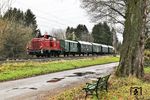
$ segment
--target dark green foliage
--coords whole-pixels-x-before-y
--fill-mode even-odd
[[[150,49],[150,38],[146,40],[145,49]]]
[[[9,20],[10,21],[17,22],[21,24],[25,23],[24,22],[24,14],[21,10],[20,12],[20,9],[15,8],[11,8],[7,10],[3,17],[5,19]]]
[[[66,30],[66,38],[70,40],[84,40],[82,38],[83,36],[88,34],[89,32],[86,26],[81,24],[80,24],[76,27],[78,28],[68,27]]]
[[[110,45],[112,45],[113,38],[113,34],[110,30],[109,25],[108,27],[107,23],[103,22],[105,23],[100,23],[94,26],[92,30],[92,35],[94,39],[94,42],[99,43]]]
[[[82,35],[88,34],[89,32],[86,26],[81,24],[79,24],[75,30],[75,34],[78,40],[82,40]]]
[[[66,39],[71,40],[76,40],[76,37],[74,31],[75,33],[75,29],[72,27],[67,26],[69,27],[66,29]]]
[[[31,28],[32,26],[35,31],[37,27],[36,17],[29,8],[25,13],[25,17],[24,15],[25,19],[25,26],[29,26],[28,27],[30,26]]]
[[[35,34],[36,32],[36,37],[38,38],[42,37],[41,31],[39,30],[40,29],[36,30]]]
[[[66,33],[71,33],[75,31],[76,30],[72,27],[70,27],[68,26],[66,30]]]
[[[15,8],[11,8],[7,10],[3,17],[3,19],[7,19],[9,21],[17,23],[23,25],[27,27],[29,27],[33,29],[33,33],[32,34],[34,38],[36,36],[35,32],[36,33],[38,29],[37,30],[37,26],[36,17],[30,9],[28,9],[25,13],[19,9]]]

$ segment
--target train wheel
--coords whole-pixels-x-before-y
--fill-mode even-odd
[[[48,54],[47,57],[51,57],[51,54]]]
[[[57,57],[59,57],[59,55],[61,54],[57,53]]]
[[[41,55],[41,57],[44,57],[44,55]]]
[[[58,56],[56,55],[58,54],[54,53],[54,57]]]
[[[39,58],[40,56],[41,55],[37,55],[35,56]]]

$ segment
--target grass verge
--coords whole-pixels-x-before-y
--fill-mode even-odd
[[[145,67],[144,69],[145,73],[145,75],[143,79],[143,80],[138,79],[133,77],[123,78],[118,78],[114,76],[111,76],[109,80],[109,87],[108,92],[102,91],[99,95],[100,99],[103,100],[150,100],[150,65],[149,67]],[[48,99],[51,100],[85,100],[85,93],[86,92],[82,91],[83,85],[77,87],[64,92],[65,93],[61,93],[57,95],[52,98]],[[136,96],[130,95],[130,88],[132,87],[142,87],[142,96],[134,97]],[[86,99],[89,100],[97,100],[96,96],[92,95],[94,96],[90,96]]]
[[[5,63],[1,65],[0,66],[0,81],[5,81],[18,79],[23,78],[39,75],[44,74],[56,72],[61,71],[72,69],[78,68],[85,67],[93,65],[104,64],[114,62],[118,62],[119,60],[119,58],[117,57],[108,56],[106,57],[90,58],[85,59],[71,60],[65,60],[50,62],[28,62],[12,63]]]
[[[149,73],[150,75],[150,66],[144,68],[144,71],[147,75]]]
[[[150,100],[150,84],[147,82],[145,82],[136,78],[132,77],[126,78],[118,78],[114,76],[111,76],[109,80],[109,87],[108,92],[103,91],[99,93],[100,100]],[[72,89],[69,90],[54,97],[49,99],[50,100],[85,100],[85,93],[82,89],[84,86],[79,86],[79,87]],[[140,96],[134,97],[136,96],[130,95],[130,88],[132,87],[142,87],[142,95]],[[94,95],[92,96],[88,96],[88,98],[86,100],[97,100],[96,96]]]

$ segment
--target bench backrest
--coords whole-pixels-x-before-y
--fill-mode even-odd
[[[111,75],[106,75],[108,76],[98,78],[98,79],[97,83],[96,88],[100,88],[104,85],[107,85],[108,80],[110,76]]]

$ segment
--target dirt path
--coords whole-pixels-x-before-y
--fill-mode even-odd
[[[82,84],[91,79],[94,78],[101,76],[103,76],[112,72],[114,68],[114,67],[118,65],[118,63],[110,63],[112,64],[107,64],[94,66],[72,70],[71,70],[60,72],[45,75],[37,76],[35,77],[18,80],[13,81],[5,82],[0,83],[0,100],[41,100],[49,95],[53,95],[59,93],[59,92],[64,90],[64,89],[76,86]]]

